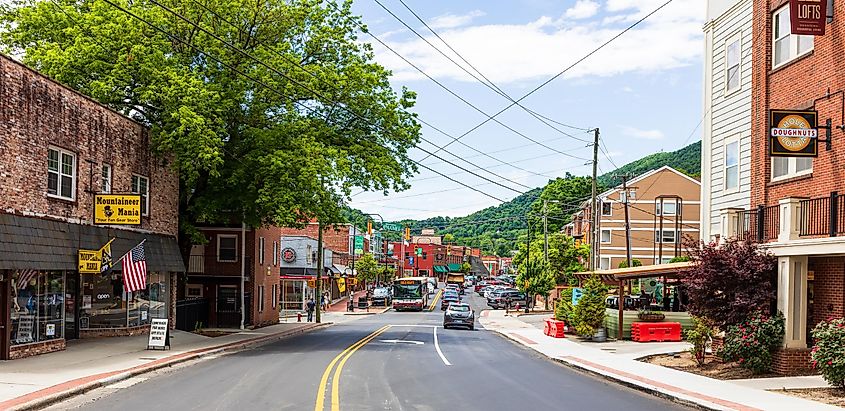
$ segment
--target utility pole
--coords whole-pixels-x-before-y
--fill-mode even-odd
[[[548,263],[548,244],[547,221],[547,206],[548,200],[543,199],[543,218],[544,240],[544,260]]]
[[[324,260],[323,255],[323,227],[321,222],[318,218],[318,241],[317,245],[318,249],[317,251],[318,257],[315,287],[316,301],[316,315],[315,319],[316,323],[321,323],[321,307],[320,302],[322,297],[321,290],[321,283]]]
[[[589,265],[592,271],[597,270],[597,249],[599,232],[597,230],[600,210],[598,210],[597,197],[597,170],[599,143],[599,128],[595,128],[594,131],[593,157],[592,168],[592,181],[591,210],[592,216],[591,233],[591,256]]]
[[[245,241],[246,243],[246,226],[245,221],[242,220],[246,218],[242,216],[241,239],[241,264],[240,293],[241,316],[240,321],[240,329],[243,330],[245,329],[245,313],[246,309],[245,304],[245,274],[246,264],[245,260],[246,246]]]
[[[624,207],[625,224],[626,238],[626,259],[628,267],[632,267],[631,236],[630,230],[629,207],[629,198],[630,196],[629,189],[627,186],[628,175],[621,175],[623,191],[625,196]]]

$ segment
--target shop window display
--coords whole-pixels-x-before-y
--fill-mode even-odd
[[[64,273],[59,271],[42,272],[30,270],[17,271],[12,289],[11,310],[11,345],[17,345],[47,341],[64,337],[64,310],[65,280]]]
[[[150,324],[152,318],[167,318],[170,291],[167,273],[148,272],[148,288],[134,292],[124,293],[122,274],[111,272],[101,275],[83,275],[82,300],[80,314],[80,328],[85,329],[133,327]]]

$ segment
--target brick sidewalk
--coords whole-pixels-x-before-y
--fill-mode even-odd
[[[709,410],[734,410],[745,411],[768,410],[778,411],[813,410],[839,410],[839,408],[821,403],[741,385],[730,381],[719,380],[639,361],[603,351],[600,343],[594,347],[564,339],[558,339],[546,336],[542,331],[516,317],[507,316],[501,311],[484,311],[478,320],[485,328],[499,333],[554,360],[575,368],[586,371],[651,394],[671,399],[680,403],[691,404]]]
[[[347,305],[349,300],[348,297],[343,297],[336,302],[329,306],[327,312],[347,312]],[[358,291],[353,294],[354,300],[356,304],[356,310],[357,306],[358,299],[366,295],[366,291]]]

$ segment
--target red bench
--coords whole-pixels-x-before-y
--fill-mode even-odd
[[[655,323],[647,322],[633,322],[631,326],[631,337],[633,341],[642,342],[664,342],[669,341],[676,342],[681,341],[681,324],[678,322],[659,322]]]

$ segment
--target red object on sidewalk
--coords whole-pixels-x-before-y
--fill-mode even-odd
[[[681,341],[681,324],[678,322],[660,322],[656,323],[640,322],[633,322],[631,326],[631,337],[633,341],[642,342],[661,342],[670,341],[677,342]]]
[[[544,327],[544,334],[551,337],[556,338],[565,338],[564,332],[565,328],[565,322],[556,320],[554,318],[550,318],[545,320],[546,324]]]

